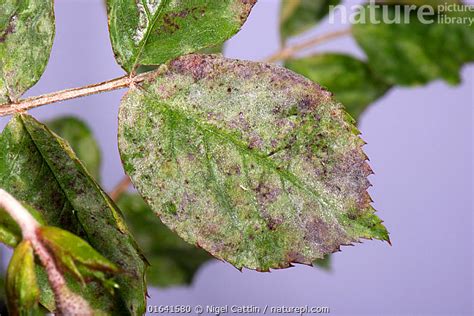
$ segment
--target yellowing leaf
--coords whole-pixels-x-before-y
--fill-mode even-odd
[[[0,208],[0,242],[12,247],[16,246],[21,240],[21,233],[20,229],[18,225],[5,211]]]
[[[93,248],[85,241],[77,236],[65,230],[55,227],[45,226],[40,228],[39,235],[42,241],[55,257],[56,261],[61,267],[63,271],[69,271],[73,276],[84,284],[86,278],[95,278],[102,282],[107,286],[111,285],[113,287],[118,288],[118,285],[114,284],[106,279],[105,273],[117,273],[119,270],[116,265],[105,258]]]
[[[6,276],[6,292],[9,314],[12,315],[39,314],[36,309],[40,294],[36,278],[34,254],[32,246],[30,241],[22,241],[16,248],[11,259]]]

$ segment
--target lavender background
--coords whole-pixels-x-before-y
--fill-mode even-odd
[[[393,247],[379,241],[366,241],[353,247],[343,247],[343,252],[333,255],[333,267],[330,273],[304,266],[268,273],[259,273],[247,270],[241,273],[228,264],[216,261],[207,264],[199,271],[192,286],[167,289],[150,289],[149,304],[234,305],[277,306],[330,306],[332,315],[472,315],[473,285],[473,163],[473,65],[463,69],[463,84],[454,88],[442,82],[435,82],[425,87],[409,89],[396,88],[370,107],[361,118],[359,126],[368,144],[365,148],[375,174],[370,179],[374,186],[370,190],[376,208],[391,233]],[[106,80],[122,75],[123,71],[115,62],[109,42],[105,9],[101,0],[56,0],[57,33],[50,63],[40,82],[29,91],[29,96]],[[116,138],[118,106],[123,90],[50,105],[30,112],[41,121],[65,114],[75,115],[87,121],[95,133],[103,151],[103,178],[106,189],[110,189],[122,178],[123,172],[118,153]],[[279,41],[277,31],[279,0],[260,0],[242,31],[228,42],[225,56],[254,60],[262,59],[278,49]],[[318,47],[318,50],[344,51],[363,58],[363,54],[351,38],[344,38]],[[343,26],[324,24],[297,40]],[[0,127],[2,130],[8,119],[0,118]]]

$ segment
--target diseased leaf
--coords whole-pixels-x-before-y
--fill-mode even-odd
[[[207,54],[223,54],[225,43],[222,43],[222,44],[201,49],[198,53]],[[161,66],[158,65],[141,65],[136,69],[136,73],[138,74],[156,70]]]
[[[18,100],[21,95],[38,81],[44,71],[49,58],[55,32],[53,4],[53,0],[29,0],[25,1],[11,0],[3,0],[1,4],[0,17],[0,104]]]
[[[6,292],[8,307],[9,315],[40,315],[38,308],[38,304],[40,292],[36,278],[34,252],[30,241],[22,241],[16,248],[10,261],[6,277]]]
[[[123,0],[107,0],[107,7],[111,42],[118,62],[127,72],[132,72],[138,65],[157,65],[162,64],[176,57],[208,47],[220,44],[237,32],[246,20],[256,0],[190,0],[186,1],[176,0],[149,1]]]
[[[460,68],[466,63],[474,61],[474,25],[469,26],[469,21],[460,19],[474,18],[474,12],[451,12],[440,16],[435,16],[429,19],[433,20],[434,24],[423,24],[414,13],[410,16],[410,23],[405,23],[403,17],[399,23],[391,24],[371,24],[369,19],[364,23],[360,23],[353,26],[353,35],[368,57],[368,62],[373,71],[385,79],[388,83],[406,86],[425,84],[436,79],[443,79],[452,85],[460,82]],[[373,20],[382,22],[383,10],[379,8],[374,10],[375,14]],[[387,7],[388,18],[393,19],[395,12],[394,7]],[[457,19],[450,23],[443,23],[447,17]],[[401,7],[401,16],[404,16],[404,7]]]
[[[85,122],[77,118],[68,116],[58,118],[46,123],[49,128],[67,141],[74,151],[77,156],[83,163],[87,170],[89,171],[96,181],[100,182],[101,151],[92,132]]]
[[[374,238],[388,240],[388,233],[370,205],[370,198],[366,191],[369,185],[367,177],[371,172],[361,147],[364,143],[358,136],[358,131],[347,118],[342,106],[331,98],[331,94],[309,80],[286,69],[268,64],[231,60],[219,56],[188,55],[170,63],[166,72],[155,79],[129,91],[122,101],[119,114],[119,148],[124,166],[134,185],[163,222],[189,243],[198,245],[217,257],[228,261],[238,268],[246,267],[261,270],[289,267],[292,262],[310,264],[315,260],[361,238]]]
[[[150,263],[150,267],[147,270],[147,280],[150,285],[164,287],[176,285],[190,284],[197,270],[206,262],[212,258],[207,252],[187,243],[166,227],[156,216],[151,209],[138,194],[123,194],[117,202],[118,205],[123,212],[126,220],[131,230],[137,241]]]
[[[386,92],[391,87],[373,73],[365,62],[348,55],[332,53],[327,53],[304,58],[291,60],[285,63],[286,67],[300,74],[325,87],[335,94],[335,98],[345,105],[348,113],[356,119],[366,108],[370,104]]]
[[[330,10],[330,6],[335,6],[339,4],[341,0],[284,0],[281,2],[280,19],[280,31],[283,41],[292,36],[297,35],[313,27],[328,14]]]
[[[40,211],[48,225],[66,229],[88,241],[100,253],[119,267],[122,271],[116,280],[120,287],[112,298],[99,284],[86,286],[86,288],[70,286],[72,290],[78,289],[94,308],[107,312],[119,311],[123,313],[142,314],[145,309],[145,298],[146,286],[144,280],[145,263],[133,239],[129,233],[120,212],[111,200],[89,175],[66,142],[51,132],[48,128],[27,115],[21,114],[13,117],[0,136],[0,186],[6,189],[17,198],[28,203]],[[42,302],[43,306],[51,306],[52,302]]]
[[[51,312],[56,310],[54,294],[50,286],[49,282],[48,277],[44,269],[41,265],[36,265],[36,275],[40,290],[40,296],[39,301],[41,305],[46,309]],[[75,292],[80,293],[81,289],[77,287],[72,287],[70,282],[68,280],[68,287]],[[91,290],[90,293],[95,294],[93,290]],[[75,283],[79,283],[77,281],[73,280]],[[83,297],[87,299],[87,296],[83,296]]]

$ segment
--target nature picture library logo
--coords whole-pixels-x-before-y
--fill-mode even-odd
[[[353,5],[330,5],[329,23],[334,24],[338,23],[343,24],[364,24],[368,23],[373,24],[408,24],[414,19],[424,24],[431,24],[435,23],[442,24],[459,24],[471,27],[474,23],[474,5],[470,4],[454,3],[448,2],[437,4],[426,4],[422,5],[404,4],[394,4],[396,1],[390,1],[370,0],[368,4],[363,5],[359,4]]]

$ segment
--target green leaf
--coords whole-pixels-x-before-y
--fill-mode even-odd
[[[60,227],[80,236],[106,258],[117,265],[122,271],[116,280],[120,287],[113,298],[98,285],[94,287],[78,288],[88,293],[81,293],[91,304],[93,308],[108,312],[112,309],[125,313],[142,314],[145,309],[145,299],[146,285],[144,280],[145,264],[141,255],[123,220],[121,213],[112,201],[89,175],[66,142],[30,116],[22,114],[13,117],[0,136],[0,186],[6,189],[19,200],[25,201],[40,211],[48,225]],[[51,302],[44,302],[45,306],[51,306]]]
[[[127,72],[132,72],[138,65],[157,65],[162,64],[176,57],[208,47],[220,44],[237,32],[246,20],[256,0],[190,0],[186,1],[176,0],[150,1],[138,0],[107,0],[107,7],[111,42],[118,62]]]
[[[21,241],[22,237],[20,228],[17,224],[4,210],[0,208],[0,242],[6,244],[7,246],[14,247]]]
[[[48,61],[53,42],[55,27],[54,23],[53,0],[30,0],[26,1],[10,0],[3,0],[1,4],[0,17],[0,104],[18,100],[21,95],[38,81],[44,71]]]
[[[284,0],[281,2],[280,17],[280,31],[283,42],[289,37],[297,35],[313,27],[328,14],[330,10],[330,6],[335,6],[339,4],[341,0]]]
[[[5,212],[1,207],[0,210],[0,242],[6,244],[7,246],[14,247],[21,241],[22,237],[20,228],[17,223],[13,220],[9,214]],[[23,202],[21,202],[23,205],[40,224],[44,224],[44,220],[39,212],[29,205]]]
[[[36,278],[34,254],[30,241],[22,241],[16,248],[11,259],[7,272],[6,279],[6,292],[9,314],[12,315],[26,315],[39,314],[37,308],[40,292]]]
[[[201,49],[198,53],[207,54],[223,54],[224,50],[225,43],[222,43],[222,44]],[[136,73],[138,74],[156,70],[161,66],[157,65],[142,65],[138,67],[137,66]]]
[[[315,266],[327,271],[330,271],[331,269],[331,255],[327,254],[324,258],[315,260],[313,263],[313,266]]]
[[[199,53],[206,54],[223,54],[224,48],[224,43],[221,44],[205,48],[200,50]]]
[[[335,98],[345,105],[348,112],[356,119],[366,108],[370,104],[383,95],[388,90],[390,86],[384,82],[370,70],[369,66],[364,62],[348,55],[331,53],[328,53],[304,58],[290,60],[285,63],[286,67],[300,74],[325,87],[335,94]]]
[[[138,194],[123,194],[117,202],[118,205],[123,212],[131,230],[137,241],[150,263],[150,267],[147,270],[147,280],[150,285],[164,287],[191,283],[195,274],[200,267],[212,257],[205,251],[189,244],[185,242],[173,232],[166,227],[156,216],[151,209]]]
[[[41,305],[46,309],[51,312],[56,310],[55,299],[54,294],[50,286],[49,282],[48,277],[44,269],[41,265],[36,265],[36,275],[40,290],[40,296],[39,300]],[[75,292],[80,293],[81,290],[76,287],[71,287],[71,283],[69,281],[67,286]],[[93,291],[90,292],[93,293]]]
[[[101,151],[92,132],[85,122],[75,117],[61,117],[46,123],[47,126],[54,132],[67,141],[72,148],[79,159],[83,162],[85,167],[89,171],[96,181],[100,182]]]
[[[268,64],[233,60],[214,55],[188,55],[171,62],[167,71],[155,79],[129,91],[121,103],[119,115],[119,148],[125,170],[140,193],[165,224],[180,235],[187,242],[198,245],[217,257],[228,261],[238,268],[246,267],[261,270],[289,267],[291,262],[310,264],[315,260],[361,238],[374,238],[388,240],[388,233],[374,213],[366,190],[369,185],[367,177],[371,172],[361,147],[364,143],[357,135],[358,131],[347,118],[342,105],[332,99],[331,94],[305,78],[281,67]]]
[[[414,13],[410,18],[410,23],[404,23],[403,18],[400,24],[371,24],[369,18],[367,23],[360,23],[353,26],[353,33],[357,41],[367,55],[369,63],[374,72],[391,84],[396,84],[408,86],[425,84],[433,80],[441,78],[451,84],[456,84],[460,82],[460,68],[466,63],[474,61],[474,25],[470,27],[468,22],[458,24],[459,20],[451,24],[438,23],[438,16],[433,17],[435,24],[422,24]],[[450,13],[440,16],[452,18],[474,18],[474,12]],[[375,11],[375,20],[381,21],[384,11],[380,8]],[[392,7],[388,7],[388,18],[393,18],[396,10]],[[366,14],[369,14],[369,8],[366,8]]]
[[[55,257],[56,261],[63,271],[68,271],[85,286],[85,278],[95,278],[107,285],[112,284],[112,287],[119,287],[111,282],[107,282],[105,273],[118,273],[117,266],[105,258],[93,248],[85,241],[77,236],[65,230],[55,227],[45,226],[40,228],[40,237],[42,241]]]

